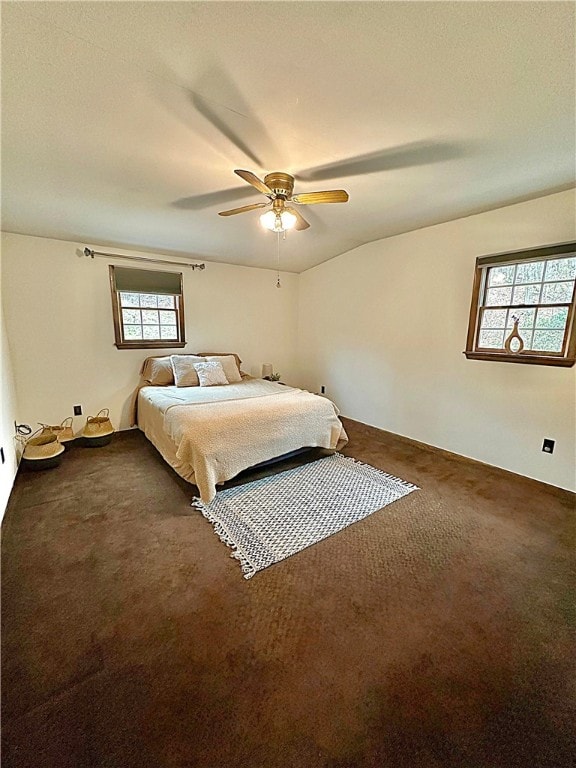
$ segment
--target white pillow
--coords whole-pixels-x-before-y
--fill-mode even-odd
[[[199,386],[199,379],[196,371],[194,367],[194,363],[205,362],[205,358],[200,356],[192,355],[171,355],[170,358],[174,376],[176,387]]]
[[[238,383],[242,381],[242,378],[234,355],[225,355],[219,356],[213,355],[215,356],[206,356],[206,361],[216,361],[221,363],[223,369],[228,382],[229,383]]]
[[[222,365],[219,361],[207,361],[193,364],[198,376],[200,386],[203,387],[228,384],[228,381],[224,372]]]

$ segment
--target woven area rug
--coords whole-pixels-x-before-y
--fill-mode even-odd
[[[242,485],[219,491],[214,499],[207,504],[196,498],[192,504],[210,521],[221,540],[233,549],[232,557],[239,559],[246,580],[257,572],[288,557],[362,519],[415,490],[416,486],[348,457],[335,454],[323,459]]]

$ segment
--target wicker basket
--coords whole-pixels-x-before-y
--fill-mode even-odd
[[[40,424],[42,428],[42,435],[55,435],[59,443],[64,443],[75,439],[74,432],[72,427],[73,421],[73,417],[68,417],[62,421],[60,425],[48,425],[41,423]]]
[[[109,417],[109,409],[106,408],[99,411],[97,415],[93,417],[88,417],[84,428],[82,434],[85,438],[95,438],[102,437],[113,434],[114,430]]]
[[[44,430],[37,430],[26,442],[23,453],[23,459],[30,461],[41,461],[54,458],[58,456],[64,451],[64,447],[58,442],[57,437],[53,434],[44,433]]]
[[[68,417],[62,421],[61,425],[61,430],[58,436],[58,440],[61,444],[75,439],[73,427],[73,417]]]
[[[112,439],[114,433],[114,429],[109,418],[109,409],[102,409],[96,416],[88,417],[86,424],[82,432],[83,444],[87,447],[100,447],[108,444]]]

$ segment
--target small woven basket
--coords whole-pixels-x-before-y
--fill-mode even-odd
[[[114,430],[109,417],[109,409],[106,408],[99,411],[97,415],[88,417],[87,421],[82,433],[85,438],[92,438],[102,437],[113,434]]]
[[[68,417],[62,421],[60,425],[49,425],[41,423],[42,431],[41,435],[54,435],[57,439],[59,443],[64,443],[74,439],[74,433],[72,427],[73,419],[72,417]]]
[[[73,417],[68,417],[63,420],[60,426],[61,430],[58,436],[59,443],[62,443],[70,441],[75,439],[73,428]]]
[[[44,430],[37,430],[26,442],[23,454],[24,459],[35,461],[55,458],[64,451],[64,447],[58,442],[57,437],[53,434],[44,433]]]

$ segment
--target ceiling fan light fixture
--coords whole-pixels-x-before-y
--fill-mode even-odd
[[[285,210],[281,211],[269,210],[260,216],[260,222],[263,227],[274,232],[282,232],[286,230],[294,228],[298,218],[291,212]]]

